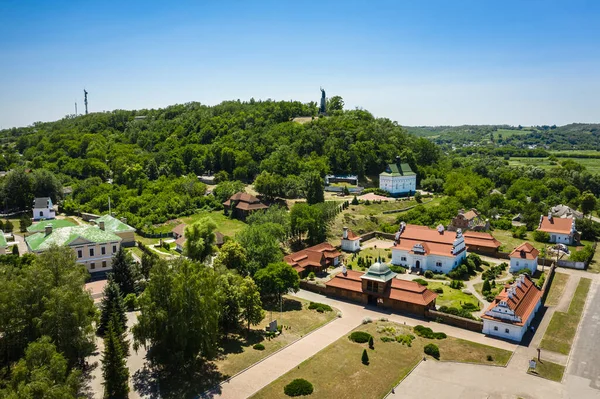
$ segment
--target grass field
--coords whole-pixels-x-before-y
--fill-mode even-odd
[[[508,230],[501,230],[497,229],[490,233],[498,240],[502,243],[501,251],[510,252],[517,247],[525,242],[529,242],[533,246],[539,250],[541,250],[546,244],[537,242],[533,239],[532,232],[527,232],[526,239],[521,239],[512,237],[512,231]]]
[[[591,280],[586,278],[582,278],[579,283],[571,302],[567,312],[555,312],[541,342],[540,348],[568,355],[579,323],[587,295],[591,284]]]
[[[546,298],[545,305],[548,306],[556,306],[558,303],[564,291],[566,285],[569,279],[569,275],[562,273],[555,272],[555,274],[548,294]]]
[[[591,173],[600,173],[600,159],[594,158],[587,158],[565,157],[561,157],[556,161],[550,161],[549,158],[523,157],[511,157],[509,161],[509,165],[514,166],[535,166],[547,170],[553,168],[560,167],[560,161],[570,159],[582,165]]]
[[[565,367],[561,365],[545,360],[539,362],[535,359],[537,363],[535,370],[529,368],[528,373],[531,374],[536,375],[543,378],[558,382],[561,382],[564,374]]]
[[[525,135],[531,133],[531,132],[532,131],[528,130],[498,129],[497,130],[494,134],[494,139],[498,139],[500,135],[504,138],[508,138],[514,136],[521,135]]]
[[[444,292],[443,294],[438,294],[436,301],[436,305],[441,306],[455,307],[458,308],[465,303],[471,303],[475,305],[480,308],[481,306],[478,299],[472,295],[464,293],[459,289],[455,289],[451,288],[446,284],[439,282],[429,282],[427,288],[433,290],[436,288],[442,288]]]
[[[259,325],[252,328],[252,332],[247,341],[245,333],[241,335],[230,334],[228,338],[221,343],[221,353],[215,363],[220,373],[226,378],[233,375],[310,332],[337,317],[337,310],[321,313],[308,309],[309,302],[296,298],[285,297],[282,314],[278,308],[273,310],[272,315],[270,311],[265,311],[265,317]],[[265,339],[261,333],[272,319],[277,320],[279,325],[290,327],[284,329],[282,334],[269,340]],[[265,350],[255,350],[252,346],[259,342],[264,345]]]
[[[391,248],[383,249],[376,249],[371,247],[361,250],[357,255],[346,254],[346,265],[350,265],[354,270],[365,270],[365,268],[359,269],[358,266],[358,258],[362,256],[365,260],[368,255],[372,257],[371,263],[375,263],[380,255],[384,262],[389,263],[391,259]]]
[[[374,336],[374,350],[368,349],[368,344],[360,344],[352,342],[345,336],[335,342],[278,379],[254,395],[253,399],[269,399],[285,397],[283,387],[296,378],[304,378],[311,382],[315,388],[312,397],[323,399],[354,398],[369,399],[379,399],[385,396],[419,361],[424,356],[423,348],[426,344],[434,342],[440,348],[440,360],[499,365],[505,365],[511,356],[510,352],[450,337],[442,340],[432,340],[416,337],[410,347],[397,342],[381,342],[383,336],[391,337],[401,334],[413,334],[412,329],[393,323],[379,321],[357,327],[354,331],[365,331]],[[369,356],[369,365],[364,365],[361,361],[361,354],[366,348]],[[487,355],[494,359],[488,362]],[[380,331],[384,327],[388,327],[387,331]]]

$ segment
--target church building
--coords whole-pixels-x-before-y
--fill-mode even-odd
[[[390,193],[393,196],[411,195],[415,193],[416,189],[416,175],[407,163],[401,163],[400,157],[396,156],[396,162],[388,165],[384,172],[380,173],[379,178],[379,188]]]

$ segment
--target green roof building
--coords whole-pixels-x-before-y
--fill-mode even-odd
[[[136,229],[126,223],[126,219],[118,219],[110,215],[104,215],[96,219],[91,220],[91,224],[92,223],[98,226],[106,231],[113,233],[121,238],[121,245],[126,247],[135,246],[135,233]]]
[[[27,228],[27,232],[33,233],[37,232],[41,232],[45,231],[46,226],[51,225],[55,229],[65,227],[70,227],[78,225],[69,220],[63,219],[53,219],[51,220],[41,221],[33,224]]]
[[[415,193],[416,189],[416,173],[413,171],[408,163],[402,163],[400,157],[396,157],[396,163],[388,164],[384,172],[380,173],[379,178],[379,188],[390,193],[394,196],[411,195]]]

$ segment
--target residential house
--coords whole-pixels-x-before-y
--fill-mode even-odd
[[[75,253],[77,262],[86,266],[87,270],[92,274],[108,271],[112,269],[112,257],[120,248],[122,238],[113,233],[105,230],[98,226],[84,225],[65,227],[54,229],[52,225],[48,225],[45,230],[26,237],[25,241],[30,252],[38,254],[48,250],[52,245],[67,246],[71,248]]]
[[[548,212],[548,216],[541,216],[537,230],[545,232],[549,234],[550,238],[549,242],[554,243],[559,243],[569,245],[575,244],[579,240],[579,235],[576,230],[575,223],[575,219],[571,218],[557,218],[552,215],[552,212]]]
[[[449,226],[448,225],[448,230],[455,231],[460,228],[463,232],[467,230],[481,231],[485,231],[489,230],[490,226],[489,220],[482,217],[474,207],[470,210],[465,212],[464,209],[459,210],[457,216],[453,218]]]
[[[343,228],[343,233],[341,241],[341,250],[348,252],[356,252],[360,251],[360,243],[361,237],[355,234],[350,230],[346,227]]]
[[[33,220],[41,220],[54,219],[56,216],[56,212],[53,205],[51,198],[47,197],[41,197],[39,198],[35,198],[33,204]]]
[[[465,240],[460,229],[455,232],[445,231],[444,227],[440,225],[436,229],[432,229],[426,226],[412,225],[402,222],[400,228],[395,237],[395,245],[392,249],[392,264],[414,269],[419,272],[429,270],[438,273],[448,273],[460,264],[467,254]]]
[[[500,248],[502,244],[489,233],[477,232],[472,231],[468,231],[463,233],[463,235],[467,249],[467,251],[489,256],[497,256]]]
[[[121,238],[121,245],[125,247],[131,247],[135,246],[135,233],[136,229],[126,223],[128,219],[124,218],[118,219],[110,215],[104,215],[100,217],[92,220],[91,219],[91,223],[97,225],[102,229],[113,233]]]
[[[416,190],[416,174],[413,172],[408,163],[402,163],[400,157],[396,157],[396,162],[388,165],[384,172],[380,173],[379,178],[379,188],[388,192],[393,196],[410,195],[414,194]]]
[[[326,294],[346,299],[391,309],[391,310],[418,315],[422,317],[426,315],[429,309],[435,309],[435,301],[438,295],[415,282],[395,278],[397,274],[390,270],[389,266],[380,260],[371,266],[366,273],[350,270],[345,270],[326,282]]]
[[[178,225],[171,230],[174,239],[176,240],[185,235],[185,231],[186,225],[185,223],[182,223]]]
[[[529,269],[533,275],[537,269],[539,251],[527,242],[522,244],[517,247],[511,252],[509,256],[510,260],[510,264],[509,271],[512,273],[516,272],[525,268]]]
[[[583,218],[583,213],[575,210],[566,205],[560,204],[551,208],[550,212],[551,212],[554,217],[579,219]]]
[[[481,317],[483,321],[483,333],[489,335],[518,342],[520,342],[534,318],[535,314],[541,305],[542,292],[534,283],[529,276],[525,274],[521,274],[513,284],[507,284],[500,293],[489,306]]]
[[[248,215],[255,211],[260,210],[268,209],[268,206],[261,203],[259,199],[249,194],[241,192],[239,192],[231,196],[228,200],[223,203],[225,214],[231,213],[234,217],[241,220],[245,220]]]
[[[341,260],[341,253],[329,243],[325,242],[288,255],[284,257],[284,261],[294,268],[302,278],[311,272],[318,273],[326,272],[327,268],[338,266]]]

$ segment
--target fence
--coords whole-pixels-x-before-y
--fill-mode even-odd
[[[326,288],[325,286],[317,285],[316,283],[312,283],[307,281],[301,280],[300,283],[300,288],[313,292],[320,294],[326,295]]]
[[[434,310],[429,310],[426,315],[426,317],[432,320],[472,331],[481,333],[483,328],[483,322],[469,319],[445,313]]]
[[[586,262],[578,262],[566,260],[559,260],[558,262],[558,266],[560,267],[577,269],[581,270],[585,269],[585,268],[587,264]]]

